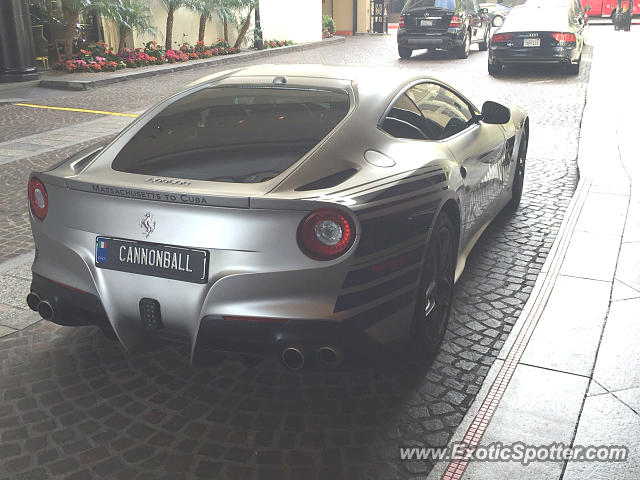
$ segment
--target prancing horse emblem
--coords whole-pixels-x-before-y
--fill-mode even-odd
[[[141,228],[143,229],[143,233],[145,236],[147,239],[151,233],[155,230],[156,223],[152,216],[151,212],[146,212],[140,223]]]

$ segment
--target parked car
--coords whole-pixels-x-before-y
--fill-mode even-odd
[[[503,4],[489,3],[481,3],[478,5],[482,8],[487,9],[490,22],[493,27],[500,27],[503,23],[511,8]]]
[[[420,352],[436,352],[446,330],[454,286],[472,246],[494,217],[503,209],[516,210],[521,198],[530,121],[523,109],[486,102],[480,111],[457,90],[435,79],[389,70],[341,67],[274,65],[241,68],[217,74],[151,108],[107,145],[90,148],[45,171],[32,172],[28,185],[31,225],[37,251],[28,305],[45,319],[64,325],[97,324],[130,350],[156,336],[189,344],[194,363],[202,350],[213,349],[277,353],[288,367],[297,368],[315,361],[333,367],[346,355],[385,349],[401,350],[415,344]]]
[[[423,49],[440,49],[453,50],[458,58],[463,59],[468,57],[472,44],[478,44],[481,51],[487,50],[490,33],[490,24],[487,10],[478,8],[476,0],[408,0],[401,13],[397,35],[398,53],[401,58],[409,58],[414,50]]]
[[[514,7],[502,26],[492,35],[488,58],[488,70],[490,75],[499,75],[505,65],[522,64],[556,64],[564,66],[569,74],[578,74],[579,72],[587,25],[586,18],[578,0],[529,0],[523,5]]]

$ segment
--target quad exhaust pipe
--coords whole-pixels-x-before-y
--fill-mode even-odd
[[[281,355],[281,359],[284,365],[293,370],[297,370],[302,369],[305,363],[305,356],[303,350],[297,347],[293,346],[287,346],[282,350]]]
[[[329,368],[333,368],[342,364],[344,357],[342,350],[338,347],[333,345],[324,345],[317,348],[315,359],[318,364]],[[280,357],[283,364],[290,369],[295,370],[300,370],[306,365],[306,359],[305,352],[301,347],[290,345],[282,349]]]
[[[26,301],[30,309],[39,313],[41,317],[45,320],[52,320],[55,316],[55,310],[54,306],[52,302],[48,300],[43,300],[37,293],[32,292],[27,295]]]
[[[316,354],[316,358],[319,364],[328,367],[336,367],[340,365],[343,361],[344,357],[341,349],[335,346],[328,345],[318,348]]]

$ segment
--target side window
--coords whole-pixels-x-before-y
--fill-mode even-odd
[[[423,140],[429,139],[424,130],[425,120],[420,111],[412,100],[406,94],[402,94],[395,102],[387,114],[382,125],[382,129],[394,137],[401,138]]]
[[[466,102],[449,90],[439,85],[432,83],[422,83],[408,90],[407,95],[417,105],[425,120],[425,129],[429,138],[444,139],[456,134],[465,129],[473,114]]]

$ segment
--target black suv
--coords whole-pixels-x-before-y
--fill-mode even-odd
[[[478,43],[481,51],[487,50],[490,37],[490,24],[486,9],[479,8],[477,0],[408,0],[402,11],[397,35],[398,51],[401,58],[409,58],[415,49],[441,49],[454,50],[457,57],[462,59],[468,57],[471,43]]]

